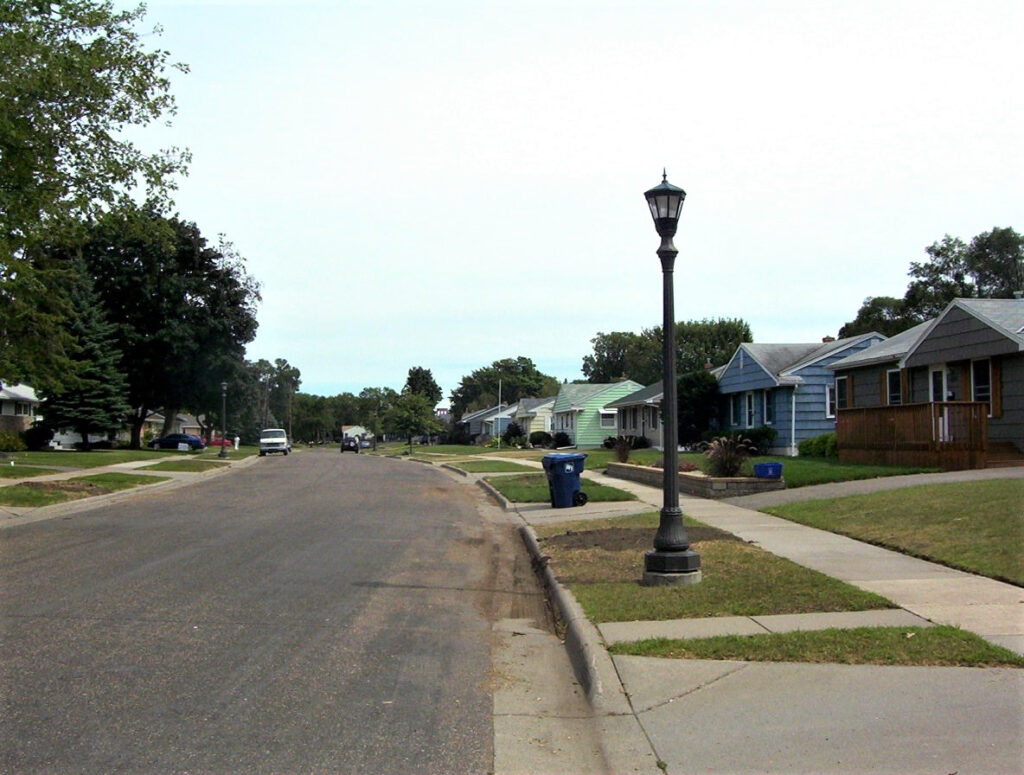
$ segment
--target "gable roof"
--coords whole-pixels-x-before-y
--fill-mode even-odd
[[[1024,345],[1024,299],[956,299],[939,315],[940,320],[954,307],[958,307],[975,317],[1003,335],[1019,344]]]
[[[624,385],[632,385],[639,389],[641,385],[631,380],[626,380],[614,383],[567,383],[562,385],[553,408],[557,412],[562,412],[582,409],[588,401],[611,389]]]
[[[902,359],[931,326],[935,320],[929,320],[912,327],[881,342],[837,361],[826,368],[834,370],[862,367]]]
[[[818,343],[741,343],[729,362],[716,376],[720,380],[729,370],[736,359],[748,356],[755,362],[776,385],[788,385],[799,384],[804,381],[796,372],[834,355],[842,350],[862,343],[868,339],[882,337],[882,335],[872,332],[842,339]]]
[[[648,405],[661,402],[664,392],[662,380],[655,383],[635,392],[611,402],[606,405],[607,409],[620,408],[641,405]]]
[[[463,415],[458,422],[464,423],[480,419],[484,419],[492,414],[496,414],[506,407],[504,405],[497,406],[479,410]]]

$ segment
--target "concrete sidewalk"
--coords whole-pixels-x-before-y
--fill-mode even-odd
[[[817,665],[675,660],[607,655],[606,643],[650,637],[688,637],[830,627],[953,624],[1019,653],[1024,653],[1024,589],[955,570],[774,517],[738,505],[683,496],[679,503],[687,516],[735,534],[781,556],[886,597],[901,608],[892,611],[605,624],[595,628],[549,569],[544,570],[568,628],[566,644],[601,725],[615,736],[602,742],[612,772],[656,772],[650,761],[663,762],[667,772],[889,773],[1024,772],[1024,671],[1011,668],[988,669]],[[637,494],[634,504],[593,504],[568,510],[526,504],[514,508],[526,524],[528,546],[533,525],[657,510],[663,501],[660,489],[585,471],[586,478]],[[851,483],[859,493],[939,481],[994,477],[991,472],[941,474]],[[1020,477],[1024,470],[1007,468],[994,478]]]

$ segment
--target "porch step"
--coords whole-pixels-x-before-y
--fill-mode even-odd
[[[1003,442],[997,443],[990,443],[987,458],[987,468],[1000,468],[1007,467],[1024,466],[1024,454],[1013,443]]]

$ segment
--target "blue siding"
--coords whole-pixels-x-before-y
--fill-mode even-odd
[[[738,353],[732,360],[726,370],[719,378],[720,389],[722,393],[771,388],[776,385],[776,380],[757,363],[748,353]]]

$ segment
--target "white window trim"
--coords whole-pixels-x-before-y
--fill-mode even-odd
[[[992,397],[993,391],[993,383],[992,362],[992,358],[982,358],[980,359],[972,359],[971,364],[970,382],[971,396],[972,401],[978,401],[987,402],[989,405],[988,417],[992,418],[993,401]],[[988,365],[988,385],[989,397],[986,399],[978,399],[976,395],[975,382],[975,363],[985,361]]]
[[[826,385],[825,402],[825,417],[828,419],[833,419],[837,416],[833,408],[836,404],[835,398],[836,394],[836,390],[834,385]]]
[[[895,405],[901,405],[904,403],[903,398],[902,379],[900,369],[890,369],[886,371],[886,405],[892,406]],[[890,388],[890,377],[894,374],[898,375],[899,389],[899,402],[893,403],[891,399],[892,395],[892,391]]]
[[[769,420],[769,409],[770,405],[774,410],[774,405],[771,399],[771,390],[763,390],[763,418],[765,426],[770,426],[774,424],[774,416]]]

